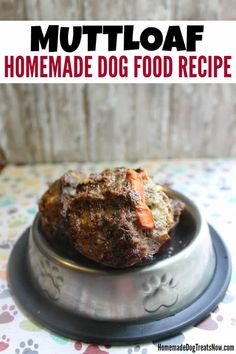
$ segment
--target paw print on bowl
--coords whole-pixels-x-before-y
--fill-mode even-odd
[[[177,285],[171,275],[168,273],[160,277],[154,275],[147,279],[143,286],[144,292],[144,296],[143,303],[145,311],[150,313],[158,311],[161,307],[167,307],[167,308],[172,306],[176,303],[178,299],[178,295],[176,287]]]
[[[56,301],[60,298],[60,294],[62,283],[63,285],[64,280],[61,274],[60,273],[59,269],[48,260],[46,259],[41,259],[40,262],[40,274],[38,278],[38,282],[40,287],[51,300]]]
[[[37,349],[39,347],[37,343],[34,343],[32,339],[29,339],[27,342],[27,343],[23,341],[19,343],[19,348],[16,348],[15,353],[18,354],[37,354],[39,353]]]

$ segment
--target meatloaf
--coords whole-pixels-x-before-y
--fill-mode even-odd
[[[72,249],[78,251],[88,258],[101,264],[115,268],[124,268],[139,264],[152,257],[169,238],[169,232],[179,220],[180,215],[184,206],[182,202],[170,199],[153,181],[143,169],[130,169],[122,167],[119,168],[107,169],[98,174],[92,174],[85,176],[77,172],[70,171],[53,183],[42,197],[39,205],[42,228],[46,237],[54,248],[61,249]]]

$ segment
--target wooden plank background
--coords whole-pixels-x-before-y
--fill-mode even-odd
[[[134,160],[146,158],[236,156],[236,85],[197,84],[189,85],[130,85],[114,85],[110,84],[96,85],[12,84],[0,85],[0,145],[10,162],[40,162],[69,160],[80,161],[93,161]],[[0,5],[0,20],[113,20],[205,20],[231,20],[236,19],[236,5],[234,0],[212,0],[204,1],[184,0],[180,1],[164,0],[99,0],[50,0],[1,0]]]

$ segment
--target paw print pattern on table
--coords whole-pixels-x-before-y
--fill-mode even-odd
[[[19,327],[24,330],[30,332],[38,332],[42,330],[43,329],[31,321],[27,319],[25,319],[20,322]]]
[[[15,202],[16,202],[15,198],[1,198],[0,201],[0,207],[9,207],[14,206]]]
[[[16,307],[13,305],[9,306],[5,304],[6,305],[3,305],[0,311],[0,324],[4,324],[12,322],[17,314]]]
[[[140,345],[136,345],[136,346],[132,348],[128,348],[128,354],[146,354],[148,353],[148,349],[144,347],[145,348],[141,348]]]
[[[224,304],[229,304],[233,302],[235,298],[235,296],[230,292],[228,290],[224,297],[222,301]]]
[[[218,314],[219,310],[218,306],[212,313],[201,322],[194,327],[196,327],[200,329],[206,330],[208,331],[212,331],[217,330],[219,326],[219,322],[222,322],[223,320],[223,316],[220,314]],[[215,317],[214,314],[217,314]]]
[[[37,354],[39,353],[37,349],[38,349],[39,345],[34,343],[32,339],[29,339],[27,342],[27,343],[23,341],[19,343],[19,349],[18,347],[15,351],[16,354]]]
[[[27,213],[34,216],[35,215],[37,214],[38,208],[36,207],[32,207],[27,209]]]
[[[2,271],[0,268],[0,279],[5,281],[6,279],[6,269],[2,269]]]
[[[25,217],[21,216],[14,216],[13,218],[13,215],[8,224],[9,228],[17,228],[23,226],[27,224],[27,219]]]
[[[8,214],[11,214],[9,215],[14,214],[17,212],[17,208],[13,208],[15,207],[8,209]]]
[[[13,244],[13,242],[11,241],[4,241],[6,242],[2,242],[0,245],[0,249],[5,250],[7,250],[11,248]]]
[[[40,271],[40,275],[38,279],[39,284],[42,289],[51,300],[57,301],[60,297],[60,293],[61,285],[63,284],[64,280],[62,276],[60,275],[59,270],[56,266],[53,265],[46,259],[41,258],[40,263],[40,267],[41,267]]]
[[[106,351],[104,351],[100,349],[98,345],[90,344],[92,345],[88,345],[88,346],[84,352],[82,353],[85,354],[110,354]]]
[[[56,333],[50,333],[50,337],[56,342],[62,345],[66,344],[69,340],[70,339],[54,334]]]
[[[7,286],[3,284],[1,285],[0,286],[0,299],[4,299],[10,297],[10,292]]]
[[[156,312],[162,307],[171,307],[177,302],[178,298],[178,294],[176,288],[177,284],[174,281],[171,275],[168,273],[160,277],[152,275],[143,285],[144,293],[144,298],[143,303],[145,311],[150,312]]]
[[[81,350],[82,346],[82,343],[77,341],[74,343],[74,349],[78,351]]]
[[[236,316],[232,318],[231,319],[231,324],[232,326],[236,326]]]
[[[0,352],[1,352],[7,349],[9,346],[10,339],[5,335],[3,335],[0,339]]]
[[[0,324],[0,352],[14,354],[17,349],[19,354],[62,354],[72,353],[89,354],[114,354],[118,352],[122,354],[145,354],[146,350],[151,354],[157,353],[157,341],[150,345],[140,346],[125,346],[120,348],[91,345],[68,340],[67,342],[33,323],[24,317],[19,316],[19,322],[11,307],[12,303],[9,296],[9,290],[6,286],[6,270],[7,259],[14,243],[21,233],[31,222],[37,209],[38,198],[47,189],[47,181],[52,181],[70,169],[78,169],[87,172],[97,172],[106,167],[102,164],[44,164],[46,165],[22,166],[7,166],[0,175],[0,213],[4,216],[0,218],[0,232],[1,236],[0,255],[0,318],[5,324]],[[235,240],[236,212],[235,208],[236,202],[235,184],[236,176],[236,167],[235,160],[207,160],[167,160],[149,161],[136,163],[134,167],[145,166],[157,182],[166,184],[177,190],[181,191],[200,204],[205,205],[205,210],[208,220],[216,229],[220,231],[223,238],[228,238],[233,260],[236,254]],[[227,333],[231,333],[236,329],[235,299],[236,273],[234,269],[232,276],[231,287],[224,299],[219,312],[214,313],[201,324],[188,330],[181,335],[159,342],[165,344],[179,344],[184,342],[189,343],[194,339],[200,341],[201,336],[212,336],[220,338]],[[147,303],[147,308],[155,310],[157,295],[149,298],[145,290],[142,294]],[[155,292],[155,285],[150,286],[150,279],[146,279],[145,284],[147,289],[151,288],[150,294]],[[178,287],[169,290],[176,296]],[[39,346],[34,347],[34,343],[28,342],[31,337]],[[163,297],[166,291],[162,289],[161,296]],[[228,337],[228,342],[232,341],[232,337]],[[24,346],[19,345],[24,340]],[[55,271],[54,279],[58,275]],[[58,291],[54,289],[54,293],[58,294]],[[38,181],[32,183],[33,179]],[[2,283],[5,287],[1,288]]]

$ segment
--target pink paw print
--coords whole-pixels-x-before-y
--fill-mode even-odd
[[[82,346],[81,342],[77,342],[77,340],[74,344],[74,348],[79,351],[80,349],[81,351]]]
[[[0,339],[0,352],[5,350],[9,347],[9,343],[10,339],[5,335],[3,335]]]
[[[220,314],[218,314],[219,310],[218,306],[213,312],[212,314],[211,314],[204,320],[195,326],[198,328],[205,330],[210,330],[208,331],[217,330],[218,328],[218,323],[223,321],[223,316]]]
[[[9,306],[5,304],[5,305],[2,306],[0,313],[0,324],[4,324],[9,323],[13,321],[17,313],[16,308],[14,305]]]
[[[86,348],[86,349],[83,354],[110,354],[106,351],[104,351],[100,349],[97,345],[92,344],[90,345]]]

